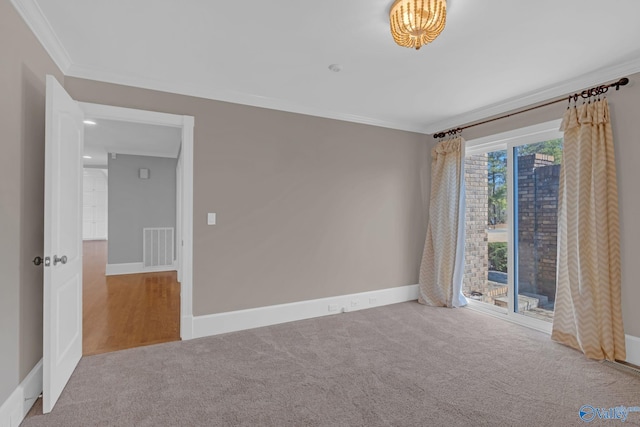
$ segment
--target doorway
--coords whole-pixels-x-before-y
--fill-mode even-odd
[[[175,220],[175,271],[146,273],[120,276],[110,276],[117,286],[139,292],[162,283],[163,297],[165,302],[164,313],[177,313],[179,326],[178,337],[182,339],[192,338],[192,219],[193,197],[193,135],[194,117],[186,116],[79,102],[87,120],[119,122],[132,125],[144,125],[177,129],[180,141],[175,169],[176,185],[176,195],[175,212],[179,213]],[[91,242],[94,246],[87,249],[87,255],[93,257],[106,256],[104,242]],[[179,307],[166,307],[171,304],[168,293],[179,292]],[[142,154],[125,146],[117,148],[118,152],[134,155]],[[122,327],[130,327],[133,331],[137,325],[135,317]],[[159,337],[157,342],[167,341],[167,337]],[[153,342],[153,337],[148,337],[146,344]],[[171,284],[177,280],[181,281],[176,287]],[[88,268],[92,261],[88,259]],[[159,315],[150,313],[150,317]]]
[[[178,203],[178,158],[181,146],[181,128],[174,127],[99,119],[90,116],[85,118],[83,189],[83,340],[82,344],[84,356],[179,340],[180,336],[180,289],[176,271],[175,245],[176,215]]]
[[[467,142],[465,165],[465,199],[466,203],[465,222],[465,269],[463,292],[469,300],[469,307],[549,333],[554,311],[556,269],[558,180],[562,159],[562,133],[558,130],[561,124],[556,120]]]

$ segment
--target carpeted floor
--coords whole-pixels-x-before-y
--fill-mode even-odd
[[[22,426],[207,426],[230,425],[257,426],[560,426],[585,425],[577,413],[583,404],[597,407],[640,406],[640,377],[597,362],[586,360],[580,353],[550,341],[549,336],[466,309],[431,308],[412,302],[194,340],[162,344],[83,358],[52,413],[30,415]],[[640,413],[630,413],[624,425],[640,425]],[[588,425],[618,425],[620,421],[596,419]]]

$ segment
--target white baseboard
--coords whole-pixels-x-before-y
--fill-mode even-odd
[[[40,360],[27,376],[18,386],[6,401],[0,407],[0,427],[18,427],[37,399],[42,392],[42,383],[43,379],[42,360]]]
[[[196,338],[295,321],[386,305],[414,300],[418,299],[418,285],[405,286],[355,294],[331,297],[285,304],[193,317],[192,337]]]
[[[625,335],[626,358],[626,362],[633,364],[640,367],[640,338],[630,335]]]
[[[105,275],[109,276],[112,275],[134,274],[141,273],[157,272],[170,271],[176,271],[177,269],[176,265],[168,266],[144,267],[142,262],[138,262],[134,263],[127,263],[111,264],[107,264],[106,267]]]
[[[194,338],[193,333],[193,316],[189,315],[181,316],[180,323],[180,334],[181,340],[188,340]]]

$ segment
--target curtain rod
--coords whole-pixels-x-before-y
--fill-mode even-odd
[[[476,123],[437,133],[432,136],[435,138],[443,138],[448,135],[452,136],[463,131],[463,130],[513,116],[561,102],[562,102],[568,99],[565,97],[512,113],[490,119]],[[613,83],[603,85],[584,90],[580,93],[576,93],[568,97],[569,103],[573,99],[576,103],[579,97],[588,98],[606,93],[610,87],[615,87],[618,91],[620,87],[629,84],[629,79],[625,77]]]

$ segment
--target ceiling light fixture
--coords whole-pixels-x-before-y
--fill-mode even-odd
[[[91,120],[84,120],[83,123],[87,125],[96,125],[97,123],[95,121]]]
[[[90,159],[93,157],[86,155],[84,155],[83,158],[86,159]]]
[[[404,47],[415,48],[417,51],[422,46],[435,40],[445,27],[446,21],[446,0],[396,0],[393,4],[390,10],[390,24],[392,36],[397,44]]]

